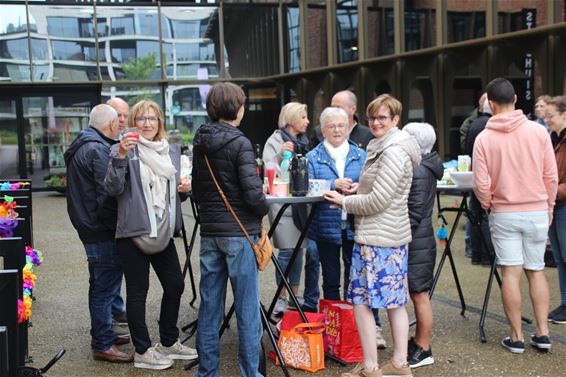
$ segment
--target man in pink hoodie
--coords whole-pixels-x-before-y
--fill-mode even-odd
[[[544,269],[544,255],[549,224],[552,218],[558,180],[556,163],[550,138],[546,130],[536,123],[527,119],[521,110],[515,110],[516,95],[512,84],[504,78],[496,78],[487,85],[488,101],[493,113],[486,126],[476,139],[473,152],[474,191],[482,206],[489,214],[490,231],[498,263],[501,267],[502,281],[501,291],[504,310],[511,328],[511,335],[501,341],[502,346],[514,353],[524,353],[524,339],[522,331],[520,279],[524,269],[528,281],[530,296],[536,319],[536,332],[531,335],[530,344],[540,350],[549,350],[551,346],[547,321],[549,302],[549,291]]]

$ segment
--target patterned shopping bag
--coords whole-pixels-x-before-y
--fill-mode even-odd
[[[278,345],[286,365],[293,368],[314,372],[324,368],[324,354],[322,334],[325,328],[324,322],[315,322],[313,323],[303,323],[296,325],[292,330],[282,330],[279,339]],[[279,360],[276,360],[276,364],[279,364]]]
[[[340,301],[321,299],[319,304],[321,313],[325,315],[326,332],[328,343],[328,352],[333,355],[342,360],[349,363],[358,362],[363,360],[363,354],[361,344],[354,317],[352,304],[345,301]]]

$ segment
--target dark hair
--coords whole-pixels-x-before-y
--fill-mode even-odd
[[[489,100],[501,105],[505,105],[514,104],[515,92],[513,85],[507,79],[499,77],[492,80],[487,86],[487,95]]]
[[[221,119],[230,120],[236,120],[239,109],[245,104],[246,97],[242,89],[238,86],[229,82],[222,82],[213,85],[206,99],[206,108],[208,115],[214,123]]]
[[[566,112],[566,96],[562,95],[564,96],[559,96],[551,97],[546,101],[547,105],[555,106],[558,112],[561,113]]]

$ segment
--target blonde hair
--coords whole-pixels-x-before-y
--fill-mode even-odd
[[[401,102],[394,97],[388,94],[382,94],[376,98],[368,105],[366,110],[367,116],[371,116],[377,113],[380,107],[384,106],[384,107],[388,108],[390,112],[392,117],[397,116],[401,116],[402,110],[402,106]]]
[[[156,135],[153,141],[167,140],[167,134],[164,125],[164,115],[162,110],[160,106],[155,102],[151,100],[141,100],[134,105],[130,110],[128,118],[128,127],[132,128],[137,126],[135,120],[136,116],[143,114],[149,111],[149,109],[153,109],[158,119],[158,130]]]
[[[307,105],[297,102],[290,102],[283,106],[279,115],[278,122],[278,128],[282,129],[288,126],[296,123],[300,121],[303,110],[306,114],[307,110]]]

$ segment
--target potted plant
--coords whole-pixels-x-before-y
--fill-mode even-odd
[[[44,181],[45,187],[61,193],[65,193],[66,191],[67,179],[66,175],[62,174],[64,175],[49,175],[44,178]]]

